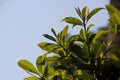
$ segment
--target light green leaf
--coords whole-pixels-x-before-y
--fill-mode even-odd
[[[93,43],[94,45],[96,41],[96,40],[103,35],[108,32],[110,31],[99,30],[101,31],[98,31],[92,41]]]
[[[82,17],[84,21],[87,17],[89,13],[89,9],[86,7],[85,6],[82,10]]]
[[[111,17],[110,16],[110,21],[114,24],[120,25],[120,12],[117,8],[112,5],[108,4],[107,6],[106,4],[106,8]]]
[[[57,44],[50,43],[44,42],[42,42],[37,45],[42,49],[47,51],[48,52],[52,52],[55,48],[57,45]]]
[[[84,40],[85,42],[87,40],[85,31],[83,30],[85,29],[81,29],[80,32],[80,38]]]
[[[34,66],[34,65],[27,60],[20,60],[19,62],[18,60],[18,65],[23,69],[26,71],[34,73],[39,75],[39,73]]]
[[[94,24],[90,24],[87,28],[87,31],[89,31],[89,30],[92,26],[96,26]]]
[[[36,65],[38,69],[41,74],[44,74],[45,66],[45,62],[46,54],[43,55],[38,57],[36,61]]]
[[[67,17],[62,20],[63,21],[64,21],[73,25],[73,27],[77,25],[82,25],[83,24],[82,21],[81,21],[78,19],[74,17]]]
[[[50,40],[51,40],[55,42],[56,42],[56,39],[50,35],[46,34],[43,35],[43,36]]]
[[[80,75],[76,76],[76,79],[82,79],[85,80],[83,79],[87,80],[91,79],[95,79],[93,75],[87,74],[82,74],[84,75]]]
[[[54,56],[52,57],[47,57],[46,60],[47,63],[50,64],[58,60],[58,57]]]
[[[64,42],[66,38],[68,30],[68,26],[66,26],[61,32],[61,40]]]
[[[24,78],[24,80],[38,80],[38,78],[32,76],[30,77]]]
[[[98,12],[103,9],[105,8],[95,8],[95,9],[91,11],[87,18],[87,21]]]

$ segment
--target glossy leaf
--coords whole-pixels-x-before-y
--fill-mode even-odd
[[[67,17],[62,20],[63,21],[64,21],[73,25],[73,27],[77,25],[82,25],[82,21],[81,21],[78,19],[74,17]]]
[[[87,21],[98,12],[103,9],[105,8],[96,8],[90,12],[87,18]]]
[[[39,74],[39,73],[36,69],[32,63],[27,60],[20,60],[18,63],[19,66],[23,69],[28,72],[33,72],[31,73]]]
[[[43,35],[43,36],[50,40],[51,40],[55,42],[56,42],[56,39],[50,35],[46,34]]]
[[[32,76],[30,77],[24,78],[24,80],[38,80],[38,78]]]

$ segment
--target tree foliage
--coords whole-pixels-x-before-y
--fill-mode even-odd
[[[89,11],[88,7],[84,7],[81,11],[80,8],[75,8],[76,11],[79,17],[80,18],[72,17],[65,17],[65,18],[61,20],[64,21],[68,23],[73,25],[73,27],[80,26],[80,30],[78,34],[72,35],[69,37],[67,37],[69,28],[69,26],[65,26],[63,30],[62,31],[58,33],[52,28],[51,31],[52,32],[54,36],[52,36],[48,34],[44,34],[43,36],[48,39],[52,41],[53,41],[53,43],[45,42],[41,42],[37,45],[42,49],[45,50],[45,54],[42,55],[37,58],[36,63],[36,67],[32,65],[32,63],[26,60],[22,60],[18,61],[18,65],[28,73],[31,75],[31,76],[24,79],[25,80],[118,80],[118,79],[120,76],[120,49],[116,46],[113,44],[115,39],[116,39],[118,31],[117,32],[117,27],[120,23],[120,13],[116,8],[111,5],[106,5],[106,9],[111,16],[109,20],[113,25],[113,28],[110,30],[101,30],[94,34],[90,32],[91,27],[96,25],[92,24],[87,24],[90,19],[98,12],[104,8],[96,8],[90,12]],[[116,36],[112,41],[108,42],[107,43],[107,39],[105,39],[106,35],[110,32],[112,32]],[[107,55],[108,53],[112,53],[111,57],[108,57]],[[46,55],[50,54],[53,53],[55,54],[52,56],[48,56]]]

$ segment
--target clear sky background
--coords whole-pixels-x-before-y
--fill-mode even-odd
[[[81,7],[87,6],[91,9],[99,7],[102,7],[110,1],[107,0],[0,0],[0,80],[23,80],[23,78],[29,76],[28,74],[24,72],[21,68],[18,67],[17,62],[21,59],[25,59],[29,60],[33,63],[35,64],[35,61],[38,56],[44,53],[37,45],[38,43],[44,41],[48,41],[41,35],[45,33],[51,34],[51,33],[50,29],[53,28],[58,32],[59,31],[67,24],[63,22],[60,21],[65,17],[69,16],[73,16],[78,17],[76,13],[75,12],[74,7],[78,7],[83,8]],[[91,19],[91,22],[95,24],[98,27],[91,28],[94,30],[92,31],[96,31],[100,26],[105,26],[107,23],[108,16],[106,11],[104,10],[101,11]],[[74,33],[77,28],[74,28],[72,32]]]

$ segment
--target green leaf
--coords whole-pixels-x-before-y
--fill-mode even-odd
[[[38,78],[32,76],[30,77],[24,78],[24,80],[38,80]]]
[[[92,41],[93,43],[94,45],[96,41],[96,40],[104,34],[110,31],[99,30],[101,31],[98,31]]]
[[[91,11],[87,18],[87,21],[98,12],[103,9],[105,8],[95,8],[95,9]]]
[[[84,21],[87,17],[89,13],[89,11],[87,7],[84,7],[82,10],[82,17]]]
[[[87,28],[87,31],[89,31],[92,26],[96,26],[94,24],[90,24]]]
[[[52,28],[51,30],[55,37],[57,37],[57,35],[54,29]]]
[[[42,42],[37,45],[42,49],[47,51],[48,52],[52,52],[55,48],[57,45],[57,44],[50,43],[44,42]]]
[[[18,65],[23,69],[28,72],[31,72],[39,75],[39,73],[33,65],[32,63],[31,63],[27,60],[20,60],[19,62],[18,60]]]
[[[82,74],[84,75],[80,75],[76,76],[76,79],[83,79],[87,80],[91,79],[95,79],[93,75],[87,74]]]
[[[84,40],[85,41],[87,41],[86,34],[83,28],[82,30],[81,28],[80,33],[80,38]]]
[[[108,5],[110,4],[106,5],[106,8],[111,17],[110,16],[110,21],[114,24],[120,25],[120,12],[117,8],[112,5]]]
[[[63,21],[64,21],[73,25],[73,27],[77,25],[82,25],[83,24],[82,21],[81,21],[78,19],[74,17],[67,17],[62,20]]]
[[[75,9],[77,13],[80,17],[82,20],[82,14],[79,7],[77,8],[75,8]]]
[[[58,60],[58,57],[54,56],[52,57],[47,57],[46,60],[47,63],[50,64]]]
[[[44,74],[45,66],[45,62],[46,54],[43,55],[38,57],[36,61],[36,65],[40,73]]]
[[[118,32],[118,29],[117,31],[118,27],[119,26],[115,25],[112,27],[112,31],[116,36]]]
[[[61,40],[64,42],[66,38],[68,30],[68,26],[66,26],[61,32]]]
[[[50,35],[46,34],[43,35],[43,36],[50,40],[51,40],[55,42],[56,42],[56,39]]]

